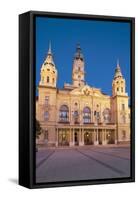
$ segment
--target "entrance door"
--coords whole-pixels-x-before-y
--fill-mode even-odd
[[[91,145],[92,143],[92,134],[88,132],[87,131],[84,135],[84,144],[87,145]]]
[[[63,130],[59,132],[59,145],[62,146],[68,146],[69,144],[69,135],[67,131],[65,130]]]
[[[74,141],[75,145],[78,145],[79,143],[78,138],[78,134],[79,133],[75,132],[74,137]]]

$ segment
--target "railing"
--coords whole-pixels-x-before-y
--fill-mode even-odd
[[[65,124],[70,124],[70,122],[68,121],[64,121],[61,120],[57,122],[59,123],[62,124],[60,123]]]
[[[87,122],[82,123],[78,122],[70,123],[72,122],[68,121],[61,120],[57,122],[60,124],[65,124],[78,125],[91,126],[102,126],[115,125],[115,123],[108,123],[100,122],[96,124],[97,123],[91,122],[87,123]]]

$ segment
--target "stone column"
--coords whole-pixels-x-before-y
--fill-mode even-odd
[[[101,139],[102,137],[102,145],[104,145],[104,132],[102,128],[101,135],[102,133]]]
[[[80,127],[79,132],[79,146],[83,146],[84,144],[84,142],[82,130]]]
[[[117,144],[117,135],[116,130],[115,128],[114,132],[115,144]]]
[[[81,144],[83,147],[84,143],[84,129],[82,129],[81,133],[82,131],[81,136]]]
[[[106,135],[106,130],[104,128],[103,133],[103,140],[102,144],[105,145],[107,144]]]
[[[97,127],[97,146],[99,143],[99,138],[98,140],[99,136],[98,138],[99,134],[98,129]]]
[[[75,129],[70,129],[70,146],[74,146],[74,135],[73,130]]]
[[[95,138],[94,136],[95,140],[94,141],[94,145],[98,145],[99,144],[98,137],[98,129],[94,129],[94,134]]]
[[[55,144],[57,148],[58,146],[58,128],[56,128],[56,143]]]
[[[74,146],[74,129],[73,127],[72,138],[72,146]]]

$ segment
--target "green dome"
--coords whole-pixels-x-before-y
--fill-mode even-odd
[[[119,63],[117,63],[117,68],[116,66],[115,72],[114,79],[118,77],[123,77],[121,71],[121,69]]]

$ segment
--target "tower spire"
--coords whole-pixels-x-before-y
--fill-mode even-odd
[[[51,47],[51,41],[49,41],[49,45],[48,54],[51,55],[52,54]]]
[[[121,67],[119,65],[119,59],[117,59],[117,67]]]
[[[76,52],[74,58],[75,56],[75,60],[76,59],[84,60],[84,59],[81,48],[79,43],[78,43],[76,48]]]

